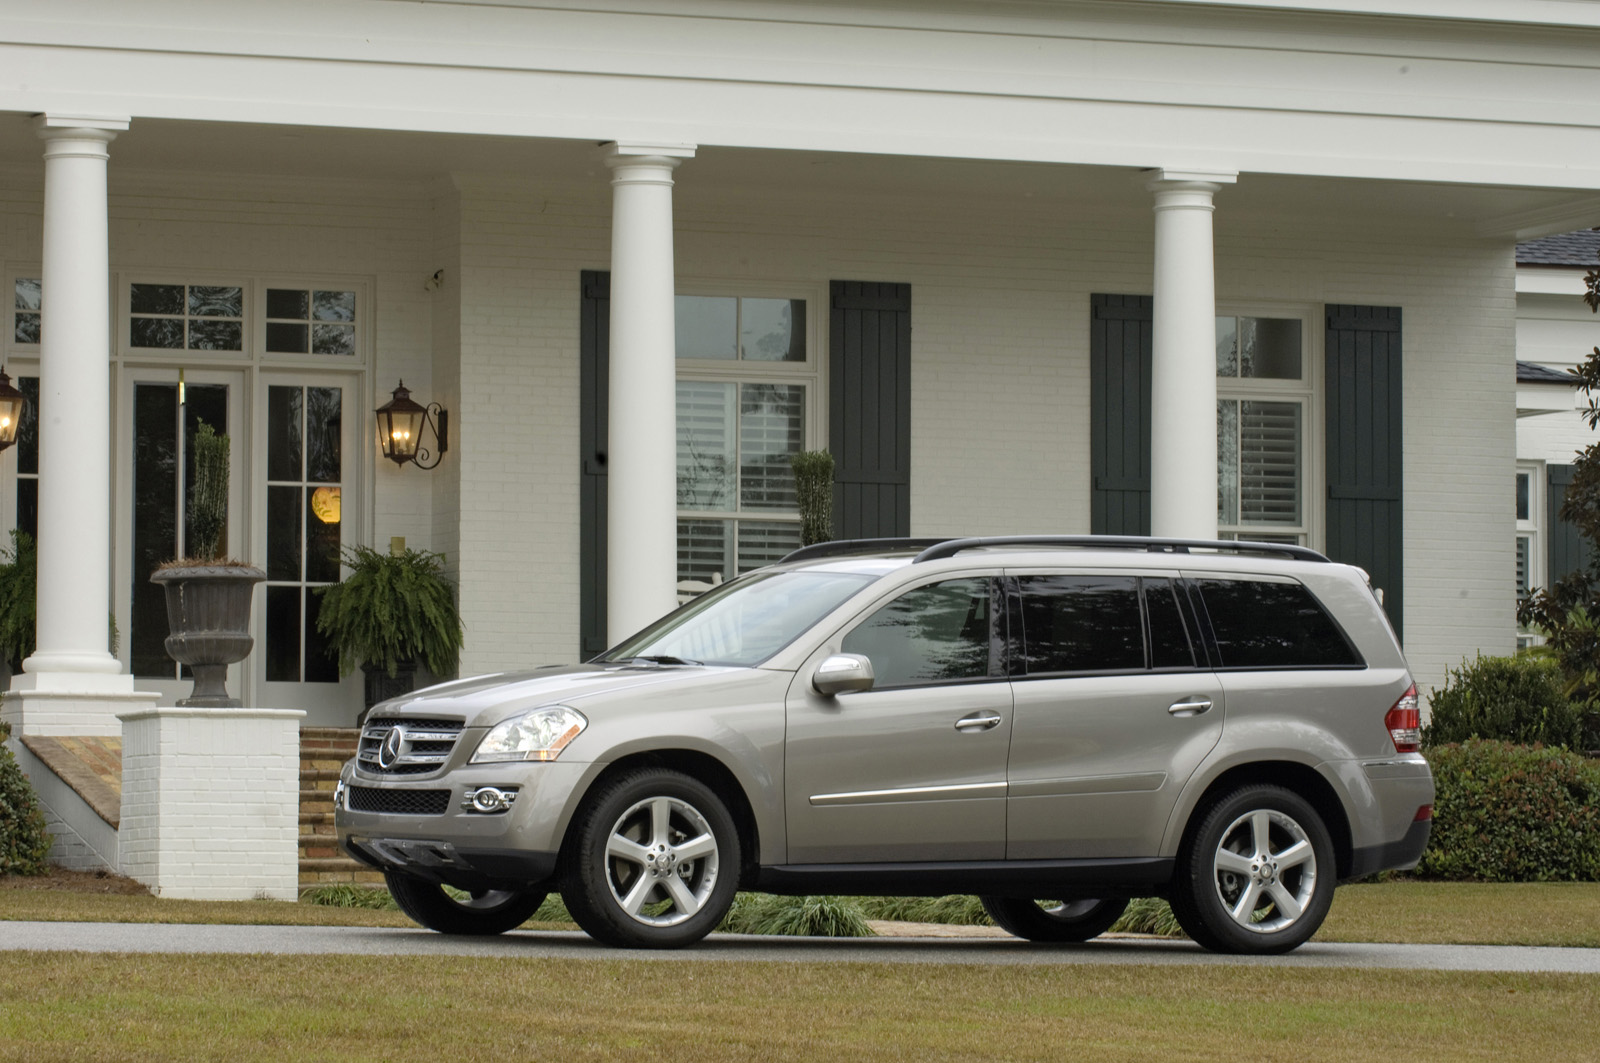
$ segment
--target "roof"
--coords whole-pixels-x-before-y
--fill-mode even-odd
[[[1516,260],[1519,265],[1600,266],[1600,227],[1550,236],[1517,244]]]
[[[1570,373],[1553,369],[1533,363],[1519,360],[1516,363],[1516,383],[1549,384],[1559,384],[1572,387],[1577,385],[1577,379]]]

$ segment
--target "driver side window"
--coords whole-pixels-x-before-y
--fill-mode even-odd
[[[989,678],[994,672],[991,667],[994,641],[991,579],[985,578],[964,578],[917,587],[885,605],[846,636],[842,645],[843,652],[865,655],[871,662],[876,676],[874,689]]]

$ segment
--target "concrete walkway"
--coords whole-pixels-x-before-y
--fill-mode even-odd
[[[1600,974],[1600,949],[1483,946],[1311,943],[1284,957],[1229,957],[1206,953],[1191,943],[1142,938],[1105,938],[1080,946],[1040,946],[1008,938],[918,938],[829,939],[715,935],[691,949],[663,952],[610,950],[577,932],[516,932],[492,938],[448,937],[418,929],[42,922],[0,921],[0,950],[247,954],[438,955],[516,958],[619,959],[693,961],[881,962],[991,965],[1052,964],[1258,965],[1300,967]]]

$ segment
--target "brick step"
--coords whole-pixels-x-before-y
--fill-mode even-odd
[[[302,766],[299,772],[299,778],[302,784],[309,782],[336,782],[340,776],[340,768],[310,767]],[[331,785],[324,789],[332,789]],[[302,785],[302,790],[308,789]]]
[[[321,857],[302,858],[299,863],[302,874],[309,873],[318,874],[332,872],[372,871],[373,869],[352,859],[342,856],[323,856]]]
[[[303,804],[297,821],[302,825],[326,825],[331,829],[334,823],[334,814],[331,809],[321,810],[307,809]]]

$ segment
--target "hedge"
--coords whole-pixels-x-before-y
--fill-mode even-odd
[[[47,857],[51,840],[31,784],[22,771],[10,749],[4,745],[10,734],[9,725],[0,722],[0,875],[35,875],[48,871]]]
[[[1480,738],[1527,745],[1538,744],[1576,748],[1581,744],[1583,709],[1568,699],[1560,666],[1552,659],[1537,656],[1491,657],[1481,656],[1447,672],[1446,682],[1434,691],[1429,702],[1429,721],[1422,734],[1424,746],[1439,746]]]
[[[1482,740],[1431,748],[1427,753],[1437,789],[1430,841],[1415,874],[1427,878],[1500,882],[1577,880],[1600,881],[1600,765],[1566,750]]]

